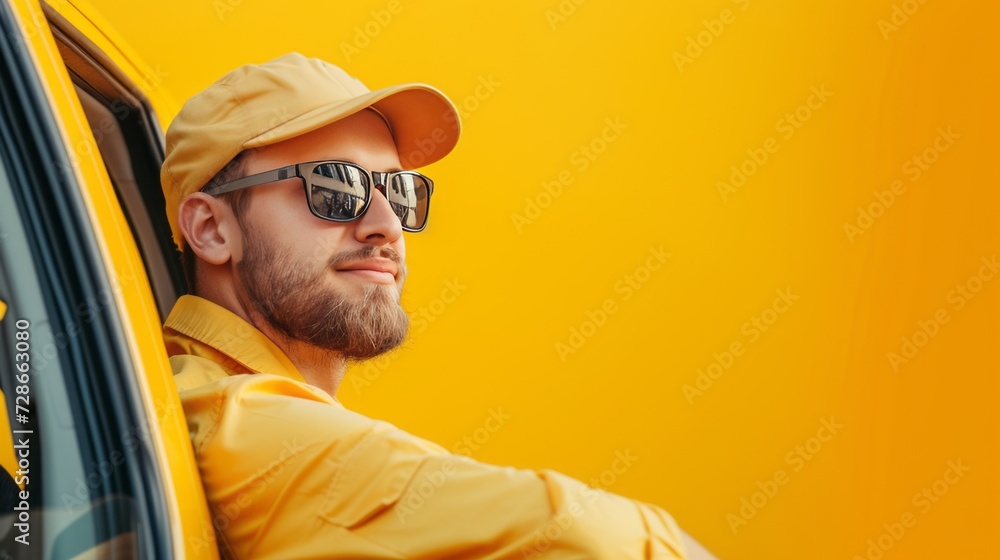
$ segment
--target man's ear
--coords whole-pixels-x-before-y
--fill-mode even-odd
[[[202,260],[208,263],[218,265],[225,264],[240,252],[239,246],[241,234],[238,224],[228,204],[202,192],[194,192],[180,203],[178,220],[179,226],[187,242],[189,248]]]

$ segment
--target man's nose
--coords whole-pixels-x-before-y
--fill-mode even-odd
[[[356,238],[360,241],[368,243],[391,243],[399,239],[402,234],[402,226],[399,218],[393,211],[387,198],[385,185],[375,184],[372,190],[377,190],[379,194],[372,193],[368,208],[363,216],[359,219],[356,231]]]

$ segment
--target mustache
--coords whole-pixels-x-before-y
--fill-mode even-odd
[[[399,267],[401,271],[405,271],[405,265],[402,260],[397,251],[388,246],[367,246],[360,249],[338,253],[332,256],[328,262],[329,266],[335,268],[343,264],[356,261],[377,258],[384,258],[392,261]]]

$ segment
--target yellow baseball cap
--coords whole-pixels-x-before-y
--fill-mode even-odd
[[[333,64],[292,53],[263,64],[243,66],[229,73],[186,102],[166,132],[166,156],[161,171],[161,179],[171,231],[176,245],[183,248],[183,238],[178,225],[178,211],[181,200],[200,190],[241,151],[272,144],[312,131],[366,108],[373,108],[387,121],[404,168],[415,168],[440,160],[455,147],[460,133],[460,122],[456,107],[442,92],[426,84],[411,83],[371,91],[361,82]]]

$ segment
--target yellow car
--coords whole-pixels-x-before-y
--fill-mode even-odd
[[[164,213],[158,175],[164,149],[158,112],[173,114],[172,106],[156,94],[157,79],[104,28],[98,15],[69,1],[0,0],[1,103],[0,116],[0,381],[4,396],[0,418],[0,558],[218,558],[214,534],[161,336],[161,322],[182,288],[183,278]]]

